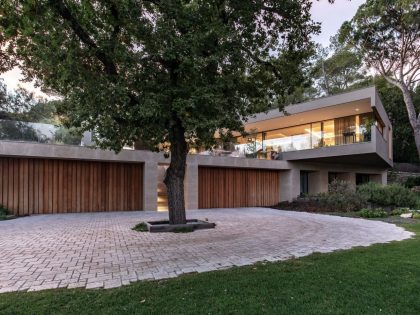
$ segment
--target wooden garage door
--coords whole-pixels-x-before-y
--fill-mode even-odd
[[[139,163],[119,163],[88,161],[81,161],[46,159],[16,158],[0,157],[0,203],[17,215],[80,212],[141,210],[143,201],[142,184],[143,180],[143,165]]]
[[[199,208],[224,208],[241,207],[264,206],[271,206],[276,204],[280,201],[279,190],[279,171],[269,170],[230,168],[199,167]]]

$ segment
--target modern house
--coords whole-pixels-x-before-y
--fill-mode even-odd
[[[372,181],[387,184],[387,169],[392,166],[392,127],[374,87],[371,87],[289,106],[282,112],[276,109],[250,117],[245,126],[249,134],[244,137],[238,134],[234,142],[211,152],[197,152],[188,156],[185,184],[186,205],[188,209],[259,206],[271,206],[281,201],[292,200],[302,193],[312,194],[327,191],[329,182],[336,178],[356,184]],[[0,145],[0,203],[19,215],[48,213],[137,210],[156,210],[165,208],[165,188],[163,184],[163,175],[169,161],[161,154],[138,150],[123,150],[119,155],[112,152],[80,146],[57,145],[1,140]]]

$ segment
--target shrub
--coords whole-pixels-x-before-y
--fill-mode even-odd
[[[412,188],[416,186],[420,186],[420,176],[415,176],[417,177],[408,177],[404,183],[404,186],[411,189]]]
[[[381,218],[388,217],[388,213],[381,208],[371,209],[363,208],[365,209],[360,210],[359,213],[360,217],[367,218]]]
[[[410,211],[410,209],[408,208],[397,208],[393,209],[390,213],[391,216],[398,216],[405,213],[409,213]]]
[[[318,194],[315,198],[319,202],[321,206],[325,207],[333,211],[355,211],[366,206],[366,199],[361,196],[357,194],[355,186],[351,185],[349,182],[337,180],[334,180],[329,186],[329,191],[326,193],[322,193]]]
[[[2,220],[6,219],[6,218],[9,213],[8,209],[2,205],[0,203],[0,220]]]
[[[1,204],[0,205],[0,215],[8,215],[9,213],[8,209],[4,206]]]
[[[139,223],[132,228],[132,230],[140,232],[146,232],[148,231],[147,224],[143,222],[142,222],[140,223]]]
[[[417,213],[413,213],[413,219],[420,219],[420,213],[416,212]]]
[[[360,196],[367,201],[375,206],[405,207],[414,208],[418,206],[420,200],[419,195],[407,188],[399,184],[393,184],[385,186],[370,182],[371,183],[364,184],[358,187],[357,191]]]

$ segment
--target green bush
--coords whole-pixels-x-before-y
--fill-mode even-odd
[[[420,213],[416,212],[417,213],[413,213],[413,219],[420,219]]]
[[[9,213],[8,209],[2,205],[0,203],[0,220],[2,220],[6,219],[6,218]]]
[[[407,188],[401,185],[397,184],[393,184],[385,186],[375,183],[370,182],[362,185],[358,187],[357,192],[360,196],[362,198],[366,200],[370,203],[375,206],[392,207],[404,207],[415,208],[419,205],[420,201],[419,195]]]
[[[409,213],[410,211],[410,209],[408,208],[397,208],[393,209],[390,213],[391,216],[398,216],[405,213]]]
[[[132,230],[140,232],[147,232],[148,230],[147,224],[144,222],[143,222],[136,224],[132,229]]]
[[[356,192],[356,188],[348,182],[339,180],[334,180],[329,186],[329,191],[326,193],[320,193],[315,197],[317,202],[322,206],[334,211],[355,211],[366,206],[367,203],[365,199]]]
[[[415,176],[417,177],[411,177],[407,178],[405,182],[404,181],[404,186],[411,189],[412,188],[416,186],[420,186],[420,176]]]
[[[388,213],[381,208],[371,209],[363,208],[365,209],[360,210],[359,213],[360,217],[367,218],[381,218],[388,217]]]

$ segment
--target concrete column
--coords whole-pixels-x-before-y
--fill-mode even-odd
[[[191,210],[198,209],[198,183],[199,185],[198,176],[198,164],[188,164],[187,162],[186,172],[184,182],[185,205],[187,210]]]
[[[151,161],[144,163],[143,178],[143,210],[151,211],[157,211],[157,188],[158,170],[158,166],[157,162]]]
[[[288,170],[280,172],[280,201],[291,201],[300,195],[300,170],[298,169],[290,169],[292,170]]]
[[[321,171],[317,171],[309,173],[309,194],[314,195],[323,192],[327,192],[328,190],[328,171],[324,170],[319,170]]]

